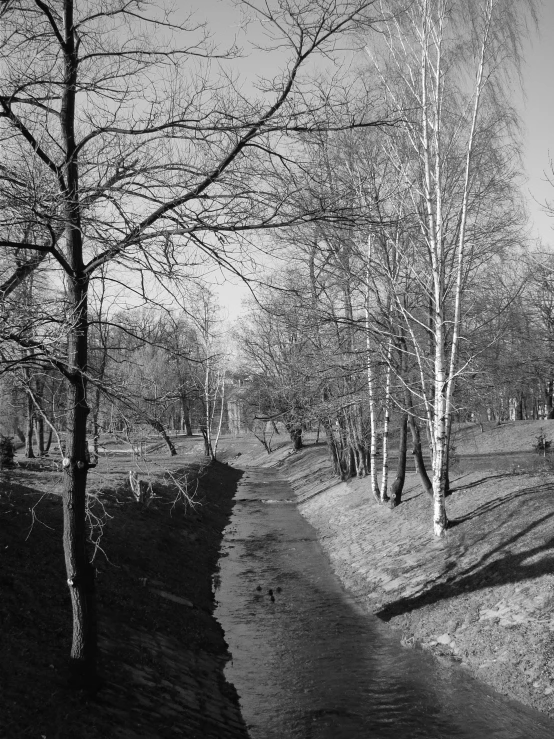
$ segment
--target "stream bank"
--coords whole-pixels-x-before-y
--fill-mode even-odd
[[[225,674],[238,690],[242,711],[252,739],[436,739],[441,736],[454,739],[551,739],[554,734],[554,723],[541,713],[507,699],[469,676],[464,670],[437,662],[430,654],[402,648],[398,637],[380,620],[365,612],[335,577],[319,542],[317,532],[299,512],[291,487],[280,469],[246,467],[238,488],[232,518],[225,532],[216,594],[218,602],[216,614],[223,626],[232,657]]]
[[[551,472],[526,472],[516,465],[508,471],[493,468],[470,471],[461,462],[451,479],[453,494],[446,504],[452,525],[445,540],[437,540],[433,535],[431,502],[422,492],[416,475],[407,475],[402,505],[393,510],[373,502],[367,478],[340,483],[332,476],[324,445],[315,445],[293,455],[283,449],[260,459],[264,465],[278,464],[294,489],[302,514],[314,526],[337,576],[367,612],[375,614],[399,631],[404,646],[426,650],[442,660],[453,661],[502,694],[554,716],[554,478]]]
[[[71,637],[71,613],[61,543],[62,511],[60,494],[49,494],[52,474],[39,459],[35,463],[0,473],[1,558],[0,563],[0,689],[2,696],[0,739],[39,737],[50,739],[159,739],[174,737],[193,739],[248,739],[235,689],[225,680],[223,670],[229,656],[222,629],[213,616],[214,603],[212,579],[217,570],[222,532],[229,520],[240,472],[218,462],[202,469],[193,464],[181,472],[187,474],[199,505],[191,509],[180,504],[173,489],[155,485],[156,499],[148,506],[136,504],[127,484],[111,485],[98,493],[109,518],[105,520],[100,552],[96,560],[99,622],[100,670],[105,684],[95,697],[77,692],[67,682],[67,662]],[[132,462],[128,459],[116,460],[112,478],[122,481]],[[32,477],[33,488],[22,483]]]

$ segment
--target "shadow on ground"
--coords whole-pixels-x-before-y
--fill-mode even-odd
[[[102,491],[96,514],[104,512],[103,533],[96,559],[100,646],[100,669],[106,684],[93,699],[73,690],[68,683],[66,670],[71,638],[71,616],[61,542],[62,515],[60,496],[45,494],[17,484],[17,472],[0,473],[1,571],[0,584],[0,686],[3,704],[0,719],[0,736],[13,739],[33,736],[62,739],[154,739],[179,736],[194,739],[246,739],[247,733],[239,711],[236,690],[225,681],[223,671],[228,655],[223,633],[213,614],[212,578],[216,576],[222,532],[228,522],[241,472],[216,462],[208,467],[188,469],[189,483],[196,488],[196,507],[185,507],[170,488],[157,490],[158,498],[148,507],[135,503],[126,485]]]
[[[387,621],[394,617],[443,600],[496,585],[516,584],[545,575],[550,575],[554,570],[554,512],[552,506],[554,487],[550,482],[519,490],[506,496],[490,500],[468,513],[452,520],[447,547],[448,556],[439,580],[415,596],[399,598],[383,607],[376,615]],[[523,523],[517,531],[513,532],[513,520],[517,516]],[[470,485],[475,486],[503,476],[490,476]],[[469,563],[464,566],[460,565],[461,560]],[[474,557],[468,556],[474,550]]]

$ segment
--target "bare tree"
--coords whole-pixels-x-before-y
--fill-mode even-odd
[[[417,0],[404,9],[398,2],[385,3],[391,17],[383,27],[383,54],[369,52],[375,72],[380,75],[384,91],[393,105],[405,110],[404,136],[391,141],[390,156],[399,173],[411,187],[412,209],[419,225],[420,258],[430,279],[420,279],[428,295],[429,314],[426,328],[421,315],[408,315],[400,300],[398,306],[408,320],[421,379],[421,396],[424,403],[432,449],[435,535],[444,536],[447,524],[444,499],[448,476],[448,446],[456,381],[461,370],[460,355],[464,294],[484,241],[489,249],[491,242],[483,238],[483,232],[510,198],[505,188],[499,207],[488,199],[500,167],[507,173],[507,142],[513,113],[502,93],[502,74],[512,64],[517,64],[524,8],[498,0],[459,1],[452,3],[441,0]],[[423,346],[413,327],[418,324],[427,336]],[[491,212],[484,214],[484,202],[491,202]],[[430,358],[424,348],[429,341],[432,348]]]
[[[298,451],[303,445],[303,428],[314,416],[314,408],[318,382],[309,335],[311,323],[306,320],[307,312],[302,302],[303,294],[298,289],[298,275],[290,271],[280,276],[280,283],[286,283],[286,288],[268,288],[250,303],[248,312],[236,333],[244,367],[248,367],[250,379],[248,394],[253,426],[257,436],[265,438],[266,424],[279,422],[287,429],[294,451]],[[261,424],[261,435],[256,432]]]
[[[3,179],[5,196],[33,203],[34,226],[24,234],[18,228],[16,207],[1,224],[0,246],[30,255],[6,280],[4,294],[16,288],[39,263],[46,262],[65,288],[64,304],[67,351],[56,351],[38,335],[27,343],[16,333],[7,338],[55,365],[67,383],[67,435],[64,462],[64,552],[73,612],[71,663],[77,684],[95,682],[96,632],[94,572],[86,552],[86,486],[89,464],[87,435],[89,359],[89,285],[108,264],[107,276],[145,296],[153,284],[179,279],[194,250],[231,267],[227,237],[260,228],[277,227],[299,216],[290,206],[294,192],[273,194],[271,174],[263,179],[259,175],[291,166],[282,137],[328,126],[355,125],[351,115],[346,122],[341,118],[345,105],[331,91],[309,81],[312,58],[333,55],[337,38],[368,19],[371,0],[351,0],[259,5],[244,3],[264,26],[269,46],[284,60],[284,70],[255,98],[248,101],[238,87],[230,88],[228,75],[218,80],[211,62],[219,56],[209,45],[205,29],[190,18],[177,24],[164,9],[134,1],[109,6],[99,0],[80,5],[73,0],[18,0],[2,6],[4,35],[1,52],[0,114],[3,172],[15,172],[14,161],[32,160],[34,177]],[[316,212],[302,214],[304,219],[317,218]],[[40,180],[44,187],[39,191],[33,184]],[[367,124],[363,115],[355,123]],[[46,189],[49,198],[38,197]]]

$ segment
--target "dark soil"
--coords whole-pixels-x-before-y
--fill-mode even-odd
[[[228,654],[222,630],[213,616],[214,602],[212,579],[216,573],[222,532],[230,517],[232,500],[241,472],[217,462],[205,468],[195,467],[188,474],[200,479],[194,508],[174,503],[175,491],[165,486],[156,491],[159,496],[148,506],[137,504],[122,477],[120,487],[101,491],[94,511],[108,514],[96,559],[100,645],[100,670],[104,685],[95,696],[74,690],[67,677],[71,635],[71,612],[62,549],[62,513],[60,496],[20,484],[32,478],[28,468],[0,472],[0,689],[1,693],[0,732],[2,739],[25,737],[77,739],[115,737],[246,737],[235,690],[222,677]],[[40,461],[36,461],[34,475],[41,475]]]

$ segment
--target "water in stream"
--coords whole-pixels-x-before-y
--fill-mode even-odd
[[[415,739],[421,737],[440,739],[553,739],[554,723],[532,710],[505,700],[465,674],[462,669],[439,663],[427,654],[403,648],[394,634],[374,617],[366,615],[336,580],[313,530],[297,510],[290,487],[273,469],[247,470],[241,481],[232,520],[225,533],[216,597],[218,601],[217,616],[224,628],[232,659],[227,668],[227,679],[235,685],[252,739]]]

